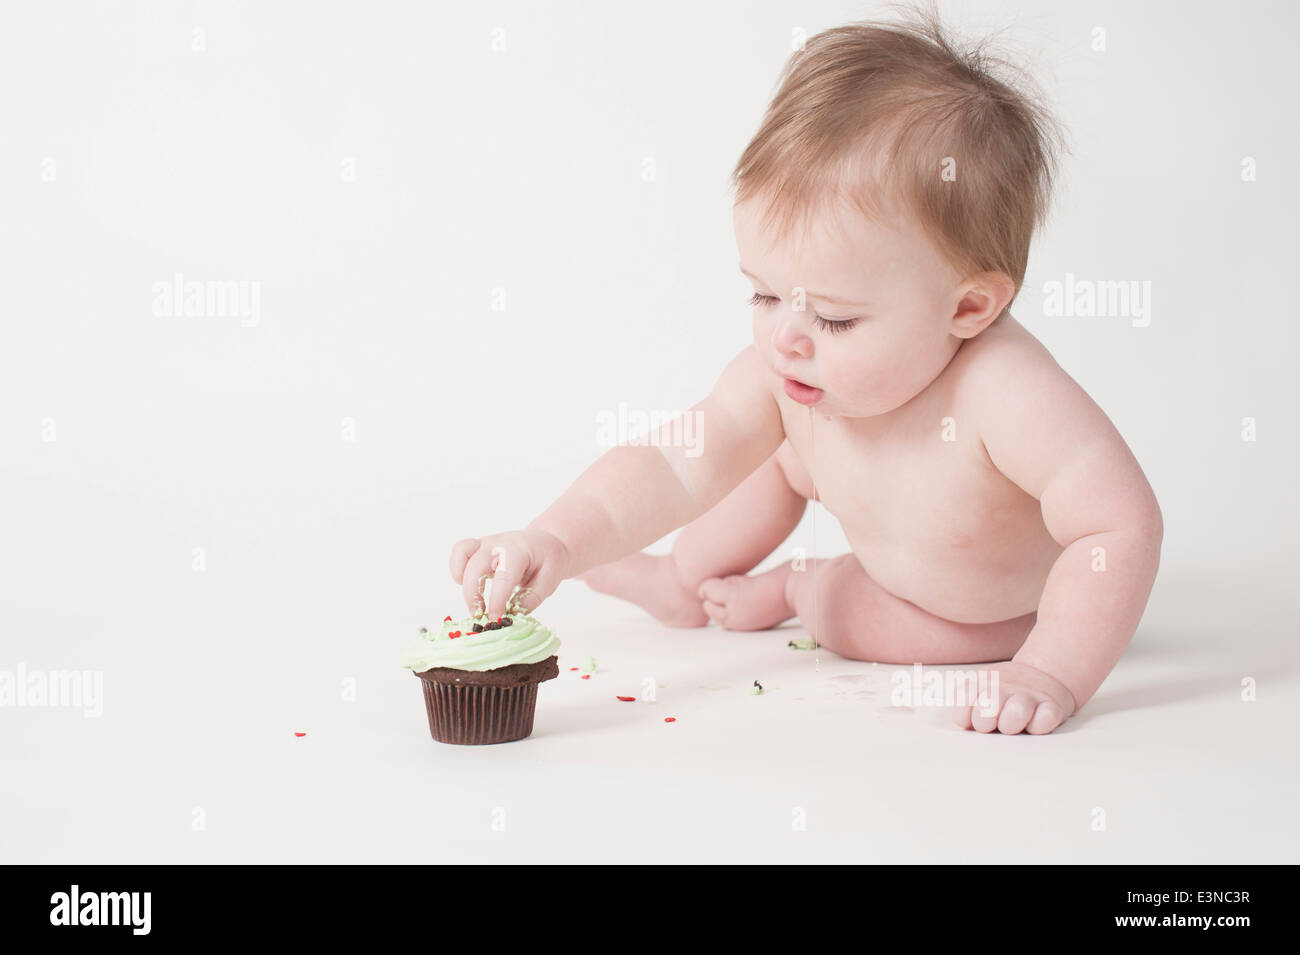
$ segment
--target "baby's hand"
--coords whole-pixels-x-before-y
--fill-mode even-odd
[[[1013,661],[987,665],[987,669],[998,673],[998,699],[995,706],[963,706],[951,708],[953,718],[960,727],[986,733],[996,730],[1003,734],[1014,735],[1023,731],[1035,735],[1050,733],[1076,711],[1075,701],[1069,690],[1054,677],[1029,665]]]
[[[529,612],[554,591],[564,578],[569,561],[568,549],[560,539],[545,531],[523,530],[495,534],[482,539],[464,539],[454,544],[450,559],[450,569],[453,580],[461,584],[466,604],[474,614],[485,612],[479,578],[486,574],[492,577],[490,606],[485,609],[489,617],[495,619],[506,614],[506,602],[517,585],[531,592],[520,597],[520,609]]]

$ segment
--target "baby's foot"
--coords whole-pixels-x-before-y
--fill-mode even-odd
[[[666,555],[652,555],[640,552],[622,559],[599,566],[578,577],[594,590],[625,599],[641,607],[666,626],[684,628],[705,626],[709,619],[697,597],[680,581],[673,557]]]
[[[757,576],[739,575],[707,579],[701,583],[698,593],[708,617],[726,629],[745,631],[771,629],[795,615],[786,593],[786,584],[791,570],[788,563]]]
[[[984,669],[998,674],[998,698],[995,705],[951,707],[953,719],[962,728],[987,733],[996,730],[1003,734],[1012,735],[1024,732],[1034,735],[1046,734],[1058,727],[1076,711],[1073,695],[1060,681],[1043,671],[1023,663],[1004,662],[985,665]]]

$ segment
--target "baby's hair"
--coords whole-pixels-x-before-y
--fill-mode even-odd
[[[806,228],[816,213],[845,198],[872,219],[886,219],[889,200],[897,198],[963,278],[981,271],[999,271],[1013,279],[1017,292],[1023,283],[1032,234],[1045,219],[1061,149],[1058,129],[1029,79],[1013,65],[986,52],[987,40],[967,50],[948,35],[934,12],[914,11],[898,22],[861,21],[820,32],[789,58],[761,126],[730,176],[737,203],[759,194],[771,199],[763,223],[784,238],[800,219]],[[1001,74],[1015,74],[1017,87]]]

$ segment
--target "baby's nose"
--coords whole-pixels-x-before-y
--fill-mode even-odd
[[[772,338],[772,347],[781,354],[806,358],[811,357],[812,343],[810,338],[793,315],[787,315],[780,318],[773,329]]]

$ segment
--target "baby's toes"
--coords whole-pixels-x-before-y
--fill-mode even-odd
[[[697,589],[696,595],[698,599],[716,604],[725,604],[728,590],[724,578],[714,577],[703,580]]]
[[[701,582],[697,590],[697,598],[701,600],[702,607],[710,619],[714,622],[725,626],[726,614],[726,589],[725,582],[720,578],[709,578]]]
[[[702,602],[702,607],[710,619],[721,626],[726,627],[727,619],[727,609],[725,605],[712,602],[707,600]]]
[[[1015,735],[1025,730],[1034,716],[1038,703],[1034,698],[1025,694],[1015,694],[1006,700],[997,719],[997,730],[1004,735]]]
[[[1045,701],[1039,704],[1033,716],[1026,727],[1026,731],[1032,735],[1039,735],[1049,733],[1063,723],[1067,717],[1063,709],[1053,702]]]
[[[702,582],[697,592],[697,596],[701,600],[703,608],[713,622],[725,627],[729,618],[728,607],[732,604],[733,587],[730,578],[709,578]]]

